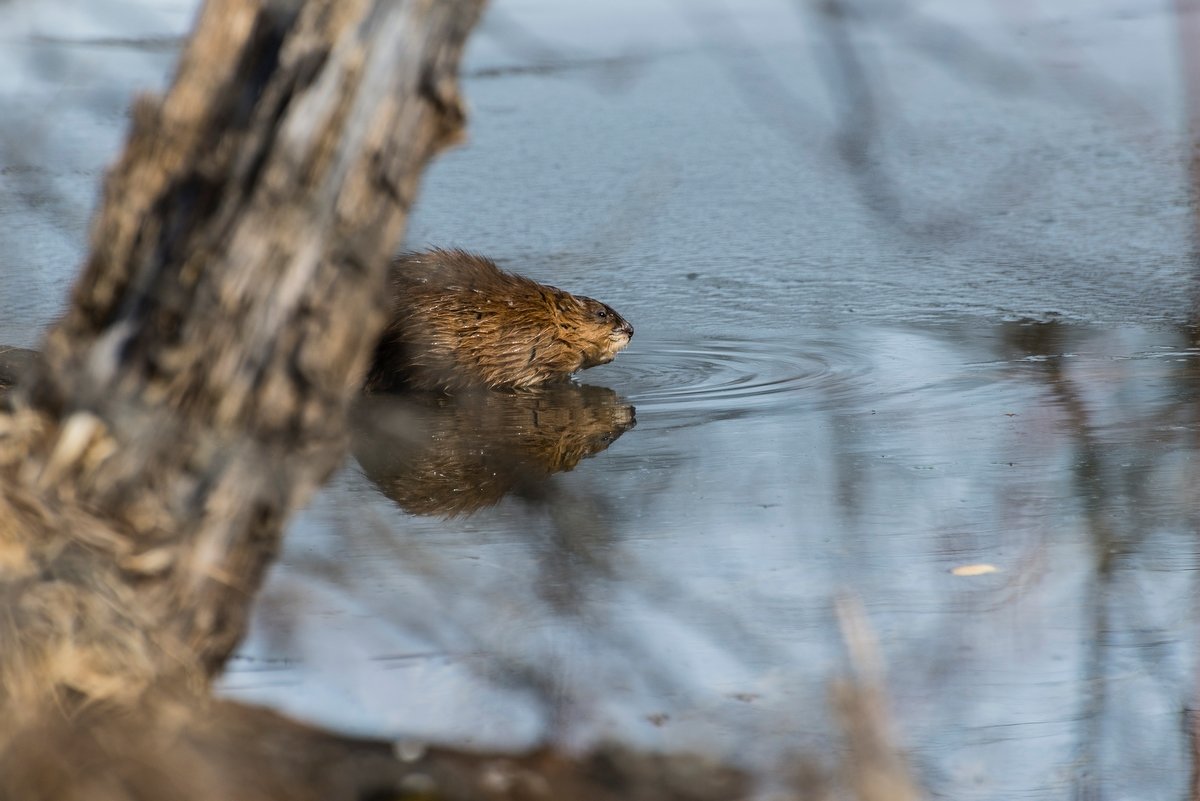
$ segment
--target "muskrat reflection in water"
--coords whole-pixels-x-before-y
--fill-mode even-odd
[[[520,389],[568,378],[574,372],[609,362],[630,342],[634,328],[610,307],[594,299],[578,296],[504,271],[488,259],[464,251],[435,249],[428,252],[403,254],[393,262],[391,276],[393,296],[389,323],[378,345],[366,384],[368,389],[406,387],[411,389],[453,391],[477,387]]]
[[[512,490],[531,489],[554,473],[572,470],[582,459],[600,453],[635,423],[634,409],[609,388],[558,382],[520,393],[474,392],[453,396],[425,393],[362,396],[352,414],[352,449],[366,476],[405,511],[415,514],[463,515],[495,504]]]

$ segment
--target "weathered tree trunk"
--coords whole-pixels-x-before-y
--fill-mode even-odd
[[[346,405],[381,326],[387,256],[398,240],[424,163],[456,138],[463,120],[455,84],[459,54],[483,0],[312,0],[308,3],[209,0],[165,98],[139,100],[125,152],[108,177],[92,235],[91,253],[66,315],[46,336],[45,361],[10,417],[0,420],[4,480],[0,495],[0,567],[13,612],[0,627],[0,670],[7,704],[25,708],[47,691],[95,699],[136,695],[149,683],[180,672],[204,683],[242,636],[248,600],[277,544],[285,516],[306,498],[342,458]],[[42,667],[30,687],[29,659]]]
[[[108,177],[86,264],[65,317],[47,334],[43,360],[0,420],[0,781],[0,797],[33,792],[27,766],[47,763],[28,748],[45,742],[43,756],[86,757],[98,742],[114,756],[135,732],[188,731],[194,743],[172,753],[195,754],[211,727],[207,683],[243,634],[248,603],[275,548],[287,513],[305,500],[342,458],[346,408],[381,326],[387,256],[398,240],[424,163],[458,135],[463,119],[455,84],[459,55],[483,0],[209,0],[166,96],[137,102],[126,150]],[[236,754],[235,725],[221,724],[209,739]],[[126,737],[101,736],[116,726]]]

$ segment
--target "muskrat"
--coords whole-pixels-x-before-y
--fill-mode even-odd
[[[402,386],[414,389],[452,391],[478,387],[497,389],[520,389],[566,378],[574,372],[612,361],[631,339],[635,329],[612,308],[594,299],[582,297],[502,270],[489,259],[461,250],[438,250],[403,254],[394,260],[391,271],[393,302],[388,324],[378,344],[366,385],[369,390]]]

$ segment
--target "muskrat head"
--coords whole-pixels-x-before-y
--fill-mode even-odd
[[[581,370],[610,362],[629,344],[634,332],[634,327],[608,305],[591,298],[579,297],[580,308],[579,332],[583,341]]]

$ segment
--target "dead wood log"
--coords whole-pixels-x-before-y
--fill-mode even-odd
[[[43,361],[0,422],[0,581],[6,615],[0,625],[0,713],[11,719],[51,696],[57,705],[139,695],[146,687],[170,676],[203,686],[242,636],[248,600],[277,545],[283,520],[335,467],[344,452],[345,408],[381,326],[387,256],[398,240],[424,163],[457,136],[464,121],[455,81],[463,41],[480,13],[483,0],[208,0],[165,97],[138,100],[124,153],[108,176],[91,235],[91,251],[66,313],[45,338]]]

